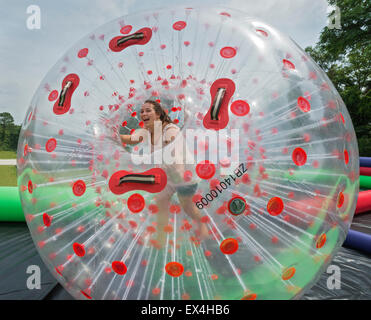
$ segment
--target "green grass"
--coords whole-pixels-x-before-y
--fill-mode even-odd
[[[17,155],[16,152],[12,151],[0,151],[0,159],[16,159]]]
[[[16,170],[16,166],[12,166],[0,165],[0,186],[17,186],[17,179]]]

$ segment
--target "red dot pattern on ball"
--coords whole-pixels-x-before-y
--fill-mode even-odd
[[[56,90],[52,90],[54,91],[51,91],[48,97],[48,100],[51,101],[55,101],[58,97],[58,91]]]
[[[173,277],[178,277],[182,275],[184,271],[184,268],[182,264],[178,262],[168,262],[165,267],[165,272],[166,270],[167,274]]]
[[[87,48],[83,48],[85,49],[81,49],[78,53],[78,57],[80,58],[83,58],[87,56],[89,51],[89,49]]]
[[[268,37],[268,33],[265,31],[261,29],[256,29],[256,32],[261,35],[265,37]]]
[[[142,195],[136,193],[130,196],[127,201],[127,205],[129,209],[132,213],[138,213],[144,209],[145,205],[145,201]]]
[[[84,182],[85,181],[79,180],[73,184],[73,192],[75,196],[82,196],[85,192],[86,190],[86,186]]]
[[[229,59],[235,57],[237,53],[237,50],[235,48],[229,47],[225,47],[220,50],[220,55],[224,58]]]
[[[308,100],[303,97],[299,97],[297,101],[298,108],[302,111],[305,112],[309,112],[311,110],[311,106]]]
[[[161,291],[161,289],[156,287],[156,288],[153,289],[152,292],[153,295],[159,295]]]
[[[232,15],[227,12],[221,12],[220,15],[225,16],[230,18],[231,16]]]
[[[120,33],[124,34],[128,34],[132,31],[133,27],[130,25],[125,25],[127,26],[123,26],[120,30]]]
[[[50,138],[46,143],[45,148],[47,152],[51,152],[54,151],[57,145],[57,143],[56,139],[52,138]]]
[[[179,31],[183,30],[186,26],[187,25],[185,21],[178,21],[173,24],[173,29]]]
[[[228,239],[223,240],[221,244],[220,245],[220,249],[222,252],[223,253],[229,255],[233,254],[237,251],[239,247],[238,242],[236,239],[232,238],[228,238]]]
[[[252,293],[248,294],[242,297],[241,300],[256,300],[257,296],[257,294],[255,293]]]
[[[316,248],[318,249],[322,248],[325,245],[327,238],[325,233],[323,233],[318,239],[316,243]]]
[[[154,214],[158,213],[159,209],[157,205],[153,204],[151,204],[148,206],[148,210],[153,214]]]
[[[120,275],[122,275],[126,274],[127,271],[127,267],[123,262],[119,261],[115,261],[113,262],[112,263],[112,268],[114,272]]]
[[[86,297],[86,298],[90,300],[91,299],[93,298],[85,292],[86,291],[80,290],[81,294]]]
[[[345,124],[345,120],[343,114],[341,113],[339,113],[341,120],[343,123],[344,124]]]
[[[347,150],[345,148],[344,153],[344,158],[345,164],[348,164],[349,162],[349,154]]]
[[[344,193],[342,192],[340,192],[338,196],[337,205],[338,208],[341,208],[343,206],[345,199]]]
[[[291,267],[286,269],[285,269],[282,274],[282,280],[286,280],[285,281],[290,279],[295,275],[296,271],[297,270],[293,267]]]
[[[295,148],[292,154],[292,159],[294,163],[298,166],[304,166],[307,160],[307,155],[303,148]]]
[[[63,266],[58,266],[60,267],[55,267],[55,271],[61,276],[62,276]]]
[[[28,156],[27,155],[29,152],[29,148],[27,143],[24,148],[24,156]]]
[[[73,250],[77,256],[82,257],[85,255],[85,250],[84,245],[81,244],[76,242],[73,245]]]
[[[232,103],[230,108],[232,113],[238,116],[244,116],[248,114],[250,110],[250,106],[249,105],[246,101],[241,100],[237,100]]]
[[[50,216],[46,213],[44,213],[43,216],[43,222],[46,227],[50,227],[51,223],[51,219],[52,220]]]
[[[31,195],[33,192],[34,187],[32,182],[31,179],[28,183],[28,190]]]
[[[207,160],[204,161],[196,165],[196,172],[199,177],[206,180],[212,178],[214,175],[216,171],[215,165],[211,162]]]
[[[277,216],[277,215],[281,214],[284,208],[284,204],[281,198],[277,197],[273,197],[268,201],[267,208],[268,213],[273,216]]]
[[[295,69],[295,65],[290,61],[285,59],[283,59],[283,64],[286,69],[290,69],[293,70]]]

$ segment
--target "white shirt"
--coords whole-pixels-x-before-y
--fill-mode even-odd
[[[168,178],[168,182],[170,185],[177,186],[188,185],[198,183],[199,179],[194,170],[190,170],[195,167],[195,164],[187,164],[186,160],[193,159],[193,157],[190,153],[187,147],[186,141],[181,133],[181,129],[173,123],[170,123],[163,127],[161,134],[157,134],[156,129],[161,132],[159,127],[155,128],[155,133],[154,142],[152,145],[150,130],[140,129],[135,131],[132,136],[132,141],[139,141],[139,137],[143,137],[143,141],[140,143],[147,144],[149,150],[148,142],[150,142],[151,154],[160,152],[163,160],[161,165],[157,165],[166,171]],[[189,182],[184,180],[184,173],[188,170],[192,172],[192,177]],[[166,155],[168,155],[170,160],[172,164],[167,164],[164,160]],[[173,137],[176,139],[171,143]],[[174,150],[179,147],[178,152]],[[168,153],[172,153],[171,157]]]

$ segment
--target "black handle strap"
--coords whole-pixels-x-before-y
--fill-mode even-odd
[[[128,174],[130,175],[126,175],[120,178],[119,182],[119,186],[120,185],[124,183],[136,183],[151,184],[155,184],[156,182],[155,175],[146,175],[132,174]]]
[[[119,46],[130,40],[140,40],[144,38],[144,33],[134,33],[134,34],[126,36],[125,36],[121,38],[117,41],[117,46]]]
[[[69,88],[72,86],[72,81],[68,81],[62,90],[60,96],[58,104],[58,106],[63,106],[63,105],[65,101],[65,97]]]
[[[219,120],[219,116],[220,108],[222,104],[223,99],[226,92],[226,89],[224,88],[219,88],[216,95],[215,96],[211,109],[211,120]]]

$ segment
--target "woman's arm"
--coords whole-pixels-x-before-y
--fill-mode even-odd
[[[132,135],[120,135],[121,142],[126,144],[133,145],[143,141],[143,136],[139,136],[132,139]]]
[[[165,145],[166,145],[174,141],[180,130],[177,128],[171,127],[165,131]]]

